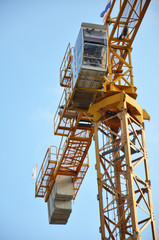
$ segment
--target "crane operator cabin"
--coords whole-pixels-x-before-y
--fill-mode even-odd
[[[79,108],[88,108],[93,98],[94,92],[87,92],[87,88],[96,89],[100,89],[102,82],[102,78],[106,72],[107,64],[107,40],[106,27],[102,25],[92,24],[86,23],[82,23],[74,48],[73,53],[73,60],[71,66],[73,77],[73,88],[85,88],[85,90],[80,90],[76,90],[76,91],[72,100],[72,107]],[[87,93],[87,97],[81,97]],[[82,100],[79,102],[79,94]],[[84,99],[84,102],[81,101]]]

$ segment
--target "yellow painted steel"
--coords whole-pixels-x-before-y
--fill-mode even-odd
[[[115,94],[111,96],[105,98],[99,102],[92,105],[89,109],[88,113],[92,114],[93,115],[95,113],[100,113],[101,108],[105,112],[112,109],[116,112],[118,112],[124,109],[127,109],[127,111],[131,111],[131,115],[137,120],[141,123],[145,120],[143,119],[150,120],[150,117],[147,112],[140,107],[136,100],[131,97],[127,94],[123,92],[121,93]],[[94,119],[95,121],[99,121],[101,118],[101,114],[98,114],[99,118],[94,117]]]
[[[102,191],[102,200],[99,199],[101,226],[103,235],[102,238],[107,237],[111,239],[116,239],[116,234],[120,234],[120,239],[127,239],[129,235],[133,239],[141,239],[142,233],[150,223],[152,227],[152,235],[153,239],[157,239],[156,232],[153,208],[151,191],[150,178],[148,168],[147,152],[146,147],[144,127],[144,123],[140,123],[133,118],[126,110],[121,110],[121,111],[109,118],[103,116],[103,118],[96,126],[95,132],[96,150],[97,171],[98,181],[98,192],[100,197]],[[119,122],[119,132],[114,129],[110,128],[108,122],[111,121]],[[101,139],[101,135],[104,135],[105,142],[99,141]],[[104,224],[103,223],[103,218],[105,219]],[[140,208],[140,215],[138,213]],[[105,111],[103,111],[102,116]]]
[[[132,6],[128,0],[121,1],[121,2],[119,13],[115,20],[109,19],[104,23],[107,27],[108,43],[108,69],[105,78],[105,93],[104,97],[100,98],[89,108],[88,112],[94,116],[94,120],[98,125],[98,132],[96,128],[96,133],[101,131],[104,134],[110,137],[108,143],[101,146],[96,145],[96,152],[98,164],[97,175],[103,176],[100,180],[104,185],[98,184],[99,197],[102,191],[102,202],[100,199],[99,203],[102,234],[101,239],[115,239],[115,231],[118,231],[121,240],[129,237],[132,239],[141,239],[142,232],[151,222],[152,238],[157,240],[152,201],[152,197],[150,187],[138,176],[134,173],[136,166],[142,168],[143,160],[145,168],[142,169],[142,173],[149,177],[145,142],[144,133],[144,119],[150,120],[150,117],[146,111],[140,107],[136,100],[137,94],[134,85],[131,56],[132,47],[132,43],[134,39],[150,1],[142,2],[144,1],[134,0]],[[111,149],[113,158],[111,161],[103,156],[100,152],[107,145]],[[114,200],[106,203],[103,202],[106,194],[104,192],[105,190],[116,199],[116,205],[110,209]],[[123,194],[120,182],[124,175],[127,194]],[[138,208],[142,209],[148,216],[139,221]],[[111,212],[116,211],[117,222],[106,214],[107,210]],[[134,13],[136,23],[131,30],[130,22]],[[127,27],[127,33],[122,40],[120,37],[125,26]],[[136,146],[130,139],[133,134],[139,146]],[[115,175],[111,178],[109,169],[113,167]],[[131,158],[134,153],[143,155],[135,159]],[[110,28],[109,23],[114,24],[109,37]],[[142,190],[141,184],[150,189]],[[112,149],[116,149],[121,141],[121,146],[117,151]],[[123,14],[127,10],[127,14],[123,19]],[[121,89],[121,85],[130,87]],[[138,6],[139,10],[137,15],[136,6]],[[128,132],[131,126],[132,132]],[[95,140],[98,141],[97,133]],[[111,152],[111,150],[107,150],[106,153]],[[121,154],[124,148],[124,155]],[[111,183],[107,184],[106,179]],[[149,193],[151,196],[144,196]],[[109,15],[113,9],[111,7]],[[139,128],[137,131],[134,127]],[[140,193],[139,197],[135,196]],[[146,182],[150,182],[147,178]],[[103,217],[105,220],[103,225]],[[132,148],[137,149],[132,151]],[[116,179],[116,184],[113,180]],[[145,204],[141,203],[142,200]]]
[[[56,112],[54,119],[54,133],[61,136],[61,142],[59,147],[54,155],[55,159],[51,159],[52,153],[51,148],[48,149],[46,154],[37,179],[35,193],[36,197],[44,197],[46,202],[58,175],[65,175],[72,176],[74,188],[74,199],[75,199],[89,166],[88,151],[94,134],[96,157],[96,163],[100,217],[100,231],[102,240],[111,239],[132,239],[137,240],[141,239],[142,233],[147,226],[151,223],[152,236],[153,240],[157,240],[150,181],[144,127],[144,120],[150,120],[150,116],[136,101],[137,95],[134,80],[132,62],[131,58],[132,44],[151,0],[119,0],[121,1],[112,0],[111,6],[105,25],[107,31],[108,43],[107,50],[108,66],[104,76],[92,76],[100,79],[100,89],[95,89],[83,87],[78,88],[78,82],[81,76],[79,76],[74,88],[71,73],[72,49],[69,43],[65,55],[60,68],[60,85],[65,88]],[[84,96],[90,93],[93,94],[93,98],[90,102],[89,106],[84,106]],[[119,9],[118,16],[111,18],[114,8],[116,9],[119,4]],[[145,177],[139,176],[136,171],[139,167]],[[138,214],[138,208],[144,213],[140,219]],[[74,106],[74,98],[78,92],[79,95]],[[106,138],[105,142],[101,140]],[[84,93],[80,95],[80,91]]]

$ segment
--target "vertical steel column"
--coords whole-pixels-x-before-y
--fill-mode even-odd
[[[129,137],[128,124],[128,115],[125,109],[121,113],[121,129],[123,141],[125,143],[124,146],[125,153],[126,167],[127,180],[128,184],[127,189],[128,198],[130,206],[130,211],[132,224],[133,232],[133,239],[136,240],[140,239],[139,232],[138,222],[137,217],[136,204],[134,187],[133,174],[133,167],[131,159],[131,153]]]
[[[148,199],[150,208],[151,216],[151,225],[153,240],[157,240],[156,228],[154,214],[153,205],[151,189],[151,183],[150,179],[149,170],[147,154],[146,141],[145,136],[144,125],[143,123],[142,134],[142,139],[144,150],[144,162],[145,172],[146,180],[145,182],[147,183],[148,195]]]
[[[96,123],[96,124],[94,128],[95,145],[96,159],[96,164],[97,176],[98,192],[99,207],[100,213],[100,225],[101,223],[100,229],[101,235],[101,239],[103,240],[107,239],[105,237],[105,227],[104,220],[103,203],[102,186],[102,176],[100,168],[100,161],[99,148],[98,133],[98,129],[99,123]]]
[[[119,229],[120,239],[125,239],[126,224],[125,220],[125,216],[122,216],[124,211],[124,204],[123,204],[125,200],[125,199],[122,198],[121,195],[117,194],[117,208],[118,216],[118,220],[119,222],[122,217],[122,222],[119,223]],[[117,191],[121,193],[122,192],[121,187],[121,181],[120,177],[121,167],[121,161],[115,161],[114,164],[114,171],[115,183]],[[112,144],[114,148],[117,147],[119,147],[119,143],[117,141],[116,143],[116,138],[114,138],[114,143]],[[119,152],[117,156],[116,153],[112,153],[112,155],[116,155],[116,157],[120,157]]]

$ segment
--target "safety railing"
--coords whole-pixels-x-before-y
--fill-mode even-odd
[[[66,50],[63,60],[60,67],[60,85],[64,87],[70,87],[71,77],[71,62],[73,57],[72,54],[72,49],[70,45],[70,43],[69,43]]]
[[[57,151],[57,163],[59,161],[63,153],[63,151],[65,148],[67,143],[66,138],[62,136],[61,139],[58,150]]]
[[[63,92],[58,106],[54,117],[54,132],[56,135],[56,131],[61,117],[64,109],[65,107],[65,88]]]
[[[74,193],[73,195],[73,199],[75,199],[78,192],[82,183],[87,172],[89,167],[89,156],[87,153],[87,155],[78,174],[77,178],[73,185],[73,189]]]
[[[57,147],[55,146],[49,146],[51,147],[47,149],[44,159],[38,174],[35,185],[35,196],[38,197],[44,197],[46,193],[47,189],[49,186],[52,174],[56,166],[57,162]]]
[[[74,120],[77,114],[77,112],[72,110],[67,109],[67,107],[69,100],[71,96],[71,89],[67,88],[64,89],[64,90],[58,106],[54,117],[54,133],[55,135],[68,136],[71,128],[73,125]]]

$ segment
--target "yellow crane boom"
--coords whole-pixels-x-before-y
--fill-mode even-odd
[[[134,84],[132,63],[131,58],[132,44],[134,40],[150,2],[150,0],[113,0],[106,20],[103,26],[102,25],[82,23],[80,32],[73,50],[69,43],[60,68],[60,85],[65,88],[54,118],[54,134],[61,136],[61,142],[59,148],[54,147],[50,147],[47,151],[36,181],[35,192],[35,197],[44,197],[46,203],[59,175],[72,177],[74,194],[72,195],[74,200],[82,183],[89,166],[88,151],[93,137],[95,141],[97,178],[98,188],[98,195],[100,214],[100,231],[102,240],[111,239],[141,239],[142,233],[147,226],[151,223],[152,239],[157,240],[153,207],[145,137],[144,120],[151,119],[146,110],[142,109],[136,100],[137,96]],[[119,4],[119,10],[117,15],[116,10]]]

